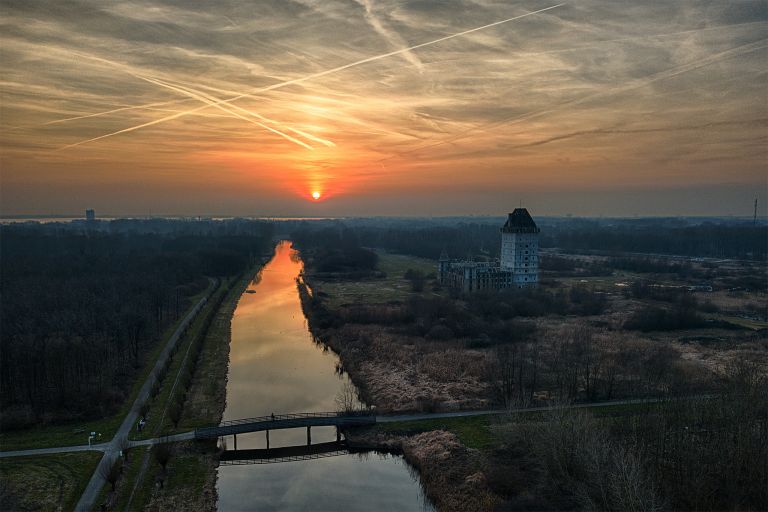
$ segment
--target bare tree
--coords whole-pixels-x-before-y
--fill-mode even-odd
[[[153,450],[153,455],[156,462],[165,470],[167,465],[170,460],[172,454],[172,450],[170,446],[167,442],[163,442],[164,438],[159,444],[154,445]]]
[[[494,374],[492,379],[495,381],[505,407],[510,408],[514,404],[515,381],[516,375],[517,345],[503,345],[497,347],[495,353],[495,363],[492,370]]]
[[[114,492],[116,488],[116,484],[122,472],[122,462],[118,458],[109,465],[104,465],[100,466],[99,471],[101,477],[106,481],[110,483],[112,492]]]
[[[337,411],[346,413],[353,412],[360,409],[360,402],[358,390],[349,382],[345,382],[337,394],[334,400],[337,408]]]

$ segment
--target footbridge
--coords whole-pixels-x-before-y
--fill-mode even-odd
[[[242,419],[223,422],[217,426],[199,428],[194,431],[194,439],[205,439],[218,438],[232,435],[234,439],[234,447],[237,451],[237,434],[266,431],[267,446],[269,449],[269,431],[274,430],[300,428],[307,428],[307,445],[311,445],[311,427],[335,426],[337,430],[337,441],[341,440],[340,429],[353,426],[371,425],[376,423],[376,416],[370,411],[355,411],[353,412],[323,412],[301,413],[274,415]]]

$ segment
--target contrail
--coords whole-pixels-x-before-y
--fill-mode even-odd
[[[180,93],[219,109],[232,116],[239,118],[268,130],[290,141],[309,149],[314,149],[313,147],[285,133],[274,128],[244,117],[233,110],[236,109],[249,115],[279,125],[279,123],[253,112],[234,105],[230,106],[223,106],[218,99],[207,94],[187,86],[182,86],[158,79],[149,77],[145,75],[135,72],[130,66],[92,55],[81,54],[77,52],[73,52],[74,54],[104,63],[117,68],[136,78]],[[314,136],[292,128],[287,128],[306,138],[315,140],[325,145],[335,146],[332,142]],[[64,150],[72,145],[59,148]]]
[[[620,38],[594,41],[594,44],[563,49],[537,52],[519,52],[514,55],[529,56],[556,53],[569,52],[597,48],[602,44],[620,42],[669,37],[704,32],[737,28],[753,25],[765,24],[767,22],[762,21],[731,24],[726,24],[717,26],[681,31]],[[159,106],[163,106],[190,101],[187,99],[181,100],[172,100],[165,102],[123,107],[111,110],[61,119],[48,122],[36,126],[43,126],[88,118],[101,116],[128,110],[149,109]],[[239,94],[238,92],[226,90],[210,86],[199,84],[200,87],[225,94]],[[19,129],[24,127],[11,127],[9,130]]]
[[[374,14],[373,9],[372,0],[356,0],[365,10],[365,18],[374,30],[386,40],[390,45],[395,47],[402,46],[404,41],[397,33],[385,26],[379,18]],[[403,54],[403,58],[409,63],[421,71],[424,66],[418,57],[409,51]]]
[[[415,50],[496,26],[563,6],[565,2],[499,21],[446,36],[437,39],[398,50],[370,57],[320,72],[312,74],[299,78],[281,82],[227,99],[216,101],[215,104],[227,104],[252,95],[281,88],[315,79],[351,68]],[[130,132],[172,120],[200,111],[214,105],[205,105],[199,107],[127,128],[65,146],[59,149],[69,148],[103,139],[109,137]]]
[[[150,109],[156,107],[185,102],[189,101],[189,99],[185,99],[181,100],[176,100],[161,102],[139,105],[123,107],[107,111],[83,115],[61,119],[50,121],[42,124],[39,126],[43,126],[61,123],[77,120],[100,116],[129,110],[142,109]]]
[[[645,78],[638,79],[611,89],[591,94],[572,100],[564,102],[547,109],[532,112],[473,127],[448,138],[414,148],[380,160],[385,161],[423,150],[457,141],[468,136],[477,131],[485,131],[491,128],[503,125],[515,124],[527,120],[540,117],[568,107],[580,104],[602,96],[624,92],[646,86],[661,80],[668,79],[701,68],[718,61],[768,48],[768,37],[758,41],[738,46],[698,60],[662,71]]]
[[[154,84],[162,86],[189,96],[211,106],[214,106],[227,113],[233,116],[268,130],[292,142],[308,149],[313,150],[314,148],[310,145],[274,128],[244,116],[232,109],[218,104],[206,94],[197,92],[183,87],[171,85],[160,80],[138,76],[136,77]]]
[[[179,91],[185,94],[189,93],[193,93],[204,97],[210,100],[212,106],[214,106],[232,115],[237,115],[231,110],[233,109],[267,122],[280,126],[284,130],[290,131],[307,139],[320,143],[328,147],[336,147],[333,142],[303,131],[286,125],[247,109],[234,105],[229,105],[226,107],[222,107],[220,99],[208,94],[193,88],[188,85],[171,82],[166,80],[154,79],[157,85],[166,86],[173,86],[177,87]],[[282,136],[286,135],[280,132],[276,132]]]

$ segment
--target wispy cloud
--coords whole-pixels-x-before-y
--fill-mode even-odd
[[[106,191],[88,196],[94,180],[114,187],[113,198],[137,179],[151,191],[175,190],[182,178],[190,183],[184,204],[231,204],[231,196],[278,209],[299,207],[296,191],[323,180],[343,191],[334,196],[334,204],[348,204],[354,194],[394,197],[406,190],[425,193],[424,213],[438,201],[433,184],[477,191],[528,190],[541,196],[561,188],[598,184],[602,187],[714,186],[725,178],[749,190],[764,182],[765,124],[750,121],[768,116],[765,93],[768,15],[766,0],[691,0],[631,2],[580,0],[531,15],[558,2],[535,0],[514,4],[492,0],[263,0],[257,3],[235,0],[198,6],[176,0],[138,0],[131,2],[9,0],[3,3],[1,25],[0,131],[3,209],[18,210],[26,202],[64,209],[82,197],[111,197]],[[50,151],[67,145],[77,150]]]
[[[372,28],[386,40],[392,48],[406,48],[409,46],[398,33],[388,27],[385,24],[374,11],[373,0],[356,0],[365,10],[365,18]],[[420,70],[424,67],[419,59],[413,52],[409,50],[401,54],[405,60]]]

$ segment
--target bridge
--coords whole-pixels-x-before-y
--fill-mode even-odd
[[[335,426],[337,430],[337,442],[341,440],[340,429],[353,426],[371,425],[376,423],[377,419],[374,413],[367,411],[356,411],[352,412],[327,412],[301,413],[274,415],[242,419],[224,422],[217,426],[197,428],[194,432],[194,439],[205,439],[218,438],[232,435],[234,439],[234,447],[237,451],[237,434],[265,431],[266,435],[267,449],[269,449],[269,432],[273,430],[299,428],[307,428],[307,445],[311,445],[311,427],[328,426]]]

